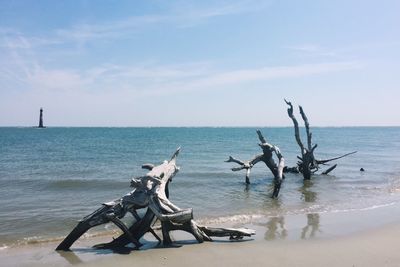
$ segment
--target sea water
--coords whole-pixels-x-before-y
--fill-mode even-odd
[[[355,212],[400,204],[400,127],[347,127],[343,128],[313,128],[313,142],[319,144],[314,154],[321,159],[334,157],[353,151],[357,153],[336,161],[338,167],[329,175],[316,175],[309,181],[304,182],[302,176],[297,174],[287,174],[278,199],[271,199],[273,176],[262,161],[253,167],[250,179],[252,184],[245,185],[245,171],[231,172],[236,163],[225,163],[229,155],[246,161],[261,153],[255,128],[48,128],[44,129],[30,128],[0,128],[0,246],[11,246],[60,238],[68,234],[80,219],[98,208],[101,203],[116,199],[130,191],[130,178],[146,173],[139,167],[145,163],[158,164],[169,158],[178,147],[182,148],[177,161],[180,170],[170,185],[170,201],[182,208],[193,207],[195,219],[203,223],[225,223],[230,221],[244,224],[259,218],[276,218],[278,224],[281,217],[303,214],[312,220],[314,216],[339,212]],[[280,147],[287,166],[295,166],[300,150],[294,138],[293,127],[282,128],[260,128],[268,142]],[[98,231],[107,231],[107,226],[101,226]],[[330,166],[320,166],[322,171]]]

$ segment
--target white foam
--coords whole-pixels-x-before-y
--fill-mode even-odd
[[[238,214],[236,215],[224,216],[216,218],[209,218],[201,219],[198,221],[202,224],[213,224],[240,223],[250,223],[254,221],[259,220],[265,217],[265,215],[259,214]]]
[[[390,203],[375,205],[373,205],[369,207],[361,208],[352,208],[348,209],[336,210],[326,211],[329,212],[333,213],[348,212],[361,211],[365,211],[377,209],[391,206],[396,204],[396,202],[392,202]]]
[[[213,225],[222,224],[233,224],[237,223],[246,224],[251,223],[258,222],[263,219],[268,217],[281,216],[300,215],[312,213],[324,214],[335,213],[353,212],[364,211],[368,211],[391,206],[395,205],[398,202],[389,202],[391,203],[377,204],[365,207],[344,208],[337,208],[315,204],[305,208],[289,211],[284,212],[276,214],[263,214],[259,213],[251,214],[238,214],[234,215],[224,216],[213,218],[201,218],[197,221],[201,224],[215,224]]]

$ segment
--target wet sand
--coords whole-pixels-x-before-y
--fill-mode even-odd
[[[259,225],[253,225],[258,232],[255,238],[239,242],[231,242],[227,240],[220,240],[199,244],[191,240],[191,236],[184,234],[178,234],[180,240],[188,240],[178,242],[175,248],[158,247],[156,242],[150,240],[141,251],[126,250],[115,252],[108,250],[94,250],[90,246],[96,243],[109,240],[104,237],[80,241],[74,245],[72,252],[54,252],[57,243],[49,243],[23,246],[16,248],[4,249],[0,251],[0,266],[98,266],[102,267],[119,266],[241,266],[249,265],[256,266],[361,266],[400,266],[400,254],[397,250],[400,246],[400,224],[390,224],[377,228],[335,237],[311,238],[311,229],[306,228],[305,238],[296,240],[283,239],[284,231],[279,230],[279,219],[276,225],[275,237],[268,236],[267,231],[262,231]],[[303,227],[300,232],[305,231]]]
[[[111,266],[116,264],[120,266],[236,266],[297,266],[301,267],[320,266],[400,266],[400,254],[398,250],[400,243],[400,225],[393,225],[380,229],[345,237],[323,240],[285,241],[264,242],[262,241],[230,243],[209,243],[198,245],[187,245],[174,249],[157,249],[144,251],[135,255],[117,256],[84,264],[86,266]]]

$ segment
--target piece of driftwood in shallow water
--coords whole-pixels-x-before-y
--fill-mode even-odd
[[[254,158],[248,161],[242,161],[234,158],[230,156],[226,162],[233,162],[242,166],[233,168],[232,167],[232,171],[246,170],[246,183],[249,184],[250,182],[250,173],[253,166],[259,162],[264,162],[270,170],[274,176],[274,189],[272,195],[273,199],[274,198],[278,197],[282,182],[283,178],[284,160],[279,148],[271,144],[267,143],[260,130],[256,130],[260,141],[259,145],[262,149],[263,153],[254,157]],[[274,153],[276,155],[279,161],[277,165],[273,157]]]
[[[302,118],[304,122],[306,132],[307,140],[307,147],[302,142],[300,136],[299,125],[293,111],[293,106],[290,102],[285,100],[286,104],[289,106],[287,112],[293,123],[295,132],[295,137],[296,141],[300,148],[301,152],[301,156],[296,157],[299,159],[296,167],[286,168],[285,167],[284,172],[302,173],[305,180],[311,179],[312,174],[316,173],[320,167],[319,165],[326,165],[328,162],[336,160],[347,156],[355,153],[358,151],[354,151],[341,156],[329,159],[323,160],[315,159],[314,152],[318,145],[316,144],[312,145],[312,133],[311,133],[308,119],[302,107],[299,105],[299,110]],[[337,163],[320,174],[327,175],[337,167]]]
[[[168,184],[180,169],[176,164],[176,159],[179,153],[180,149],[178,148],[169,161],[165,161],[159,165],[146,164],[141,167],[150,171],[144,176],[131,179],[131,185],[134,189],[128,194],[117,200],[103,204],[102,207],[91,214],[83,218],[67,237],[60,243],[56,250],[69,250],[73,243],[88,230],[93,227],[104,223],[113,222],[122,230],[123,234],[109,243],[101,244],[94,246],[97,248],[113,248],[122,247],[132,243],[138,250],[142,245],[139,241],[145,233],[149,232],[155,236],[155,238],[167,245],[172,242],[169,233],[174,230],[182,230],[191,233],[200,242],[207,241],[211,241],[211,236],[228,236],[234,239],[238,239],[255,234],[254,230],[246,229],[216,228],[210,228],[203,226],[199,226],[193,219],[192,209],[181,209],[168,200]],[[124,217],[128,212],[132,214],[136,221],[129,227],[124,224],[120,219]],[[157,219],[161,221],[162,238],[161,239],[152,227]],[[147,209],[141,217],[137,211],[141,209]]]

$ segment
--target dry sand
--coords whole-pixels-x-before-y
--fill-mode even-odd
[[[241,242],[218,241],[200,244],[194,243],[188,243],[176,248],[150,248],[140,251],[132,251],[126,254],[118,254],[107,251],[98,251],[90,249],[86,241],[78,243],[72,252],[57,253],[53,251],[56,244],[50,243],[42,245],[28,246],[21,248],[0,250],[0,266],[72,266],[70,265],[103,267],[110,266],[252,266],[343,266],[400,266],[400,224],[392,224],[381,228],[348,235],[343,237],[290,241],[281,240],[267,241],[262,238]]]

